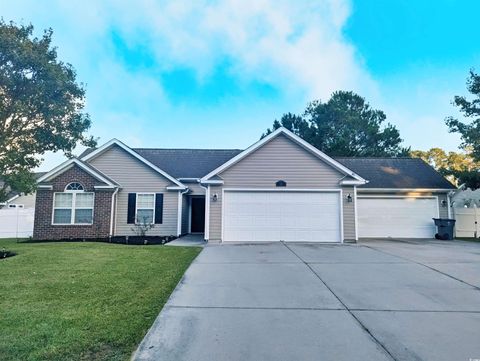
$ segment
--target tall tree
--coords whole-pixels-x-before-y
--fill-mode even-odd
[[[389,123],[385,124],[386,116],[383,111],[372,109],[363,97],[350,91],[338,91],[333,93],[328,102],[324,103],[319,100],[311,102],[301,116],[289,113],[283,115],[280,121],[275,120],[272,127],[261,136],[264,137],[280,127],[285,127],[327,154],[334,156],[407,156],[410,149],[401,146],[402,140],[396,127]]]
[[[469,152],[464,152],[460,153],[456,152],[446,152],[440,148],[432,148],[427,151],[416,150],[411,152],[411,156],[423,159],[426,162],[437,170],[453,183],[459,186],[463,184],[472,189],[477,189],[480,185],[480,174],[478,171],[480,163],[473,158]]]
[[[461,136],[462,143],[461,145],[463,148],[470,147],[472,156],[478,161],[480,161],[480,75],[476,74],[473,69],[471,69],[467,81],[467,89],[473,96],[473,100],[467,100],[467,98],[463,96],[455,96],[453,102],[453,103],[468,120],[465,122],[451,116],[446,118],[446,123],[449,128],[450,132],[458,132]]]
[[[58,60],[56,48],[52,47],[52,29],[45,30],[40,38],[33,37],[33,25],[18,25],[0,20],[0,176],[5,183],[0,190],[0,202],[4,201],[9,187],[27,193],[34,190],[35,182],[31,170],[40,164],[42,155],[48,151],[63,151],[68,157],[78,142],[89,147],[95,145],[94,139],[84,134],[92,126],[89,116],[84,111],[85,91],[82,85],[76,82],[76,73],[71,65]]]

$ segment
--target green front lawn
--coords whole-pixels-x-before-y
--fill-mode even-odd
[[[12,240],[0,240],[0,247],[16,252],[17,256],[0,260],[0,360],[127,360],[140,342],[191,262],[200,252],[200,248],[153,246],[131,246],[101,243],[16,243]]]

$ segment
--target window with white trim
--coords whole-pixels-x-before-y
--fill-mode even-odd
[[[66,187],[64,192],[58,192],[54,193],[53,208],[53,218],[52,223],[55,225],[89,225],[93,223],[94,199],[94,192],[85,192],[83,186],[77,182],[72,182]]]
[[[136,224],[153,224],[155,217],[155,193],[137,193],[136,200]]]

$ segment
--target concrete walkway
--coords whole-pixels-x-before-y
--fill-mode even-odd
[[[188,234],[184,236],[178,238],[166,244],[168,246],[200,246],[202,247],[206,245],[206,243],[204,239],[204,235],[203,233],[201,234]]]
[[[480,244],[465,242],[454,243],[433,241],[406,242],[371,241],[355,245],[274,244],[207,246],[191,266],[134,355],[135,360],[241,360],[425,360],[440,361],[480,359]]]

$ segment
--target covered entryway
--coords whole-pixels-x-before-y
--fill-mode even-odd
[[[420,197],[404,196],[358,196],[357,213],[358,211],[358,232],[360,238],[378,238],[389,237],[412,238],[430,238],[434,237],[435,229],[432,218],[439,217],[438,201],[437,197],[431,196]]]
[[[310,191],[276,190],[269,191],[263,190],[225,190],[223,210],[223,241],[256,242],[285,241],[296,242],[342,242],[341,227],[341,191]]]
[[[196,196],[191,198],[190,204],[191,206],[191,222],[190,233],[203,233],[205,228],[205,196]]]

